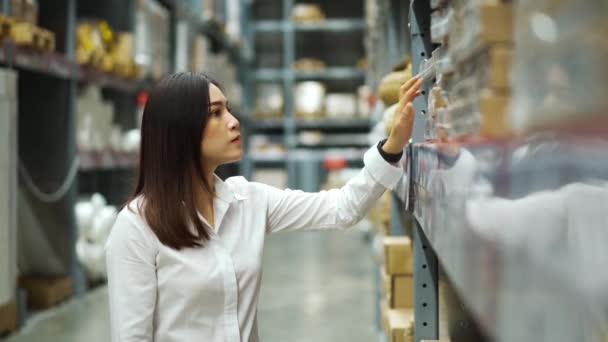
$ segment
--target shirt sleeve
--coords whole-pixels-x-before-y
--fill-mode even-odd
[[[296,190],[281,190],[268,186],[263,187],[267,193],[267,233],[286,231],[332,229],[346,228],[353,225],[362,219],[369,209],[382,195],[388,189],[394,189],[403,174],[402,169],[385,161],[374,145],[364,156],[364,168],[342,188],[314,193],[308,193]]]
[[[106,261],[108,276],[111,334],[113,342],[153,342],[153,320],[157,293],[156,260],[158,245],[151,234],[146,234],[137,222],[135,217],[129,213],[122,212],[118,217],[113,227],[106,246]]]

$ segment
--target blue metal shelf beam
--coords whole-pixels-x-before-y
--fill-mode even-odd
[[[359,79],[363,80],[365,76],[364,71],[356,68],[346,67],[331,67],[326,69],[318,71],[306,72],[296,72],[295,75],[296,80],[307,80],[311,79],[320,80],[354,80]]]
[[[361,31],[365,30],[366,26],[365,20],[361,19],[330,19],[325,21],[306,23],[294,23],[293,27],[296,32],[346,32]],[[287,26],[284,21],[278,20],[265,20],[256,22],[255,27],[256,32],[281,32],[287,30]]]

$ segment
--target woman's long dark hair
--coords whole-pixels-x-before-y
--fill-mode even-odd
[[[211,236],[198,216],[194,189],[201,186],[213,197],[213,185],[208,183],[203,172],[203,162],[201,154],[201,144],[210,109],[209,86],[213,84],[219,87],[218,83],[201,73],[184,72],[174,74],[161,81],[149,95],[144,110],[142,124],[138,175],[135,190],[131,198],[133,200],[141,196],[142,200],[138,209],[161,243],[175,249],[202,246]]]

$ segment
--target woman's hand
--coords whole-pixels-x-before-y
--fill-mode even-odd
[[[399,102],[394,114],[392,128],[389,136],[382,148],[386,153],[395,154],[401,153],[411,137],[414,123],[414,110],[412,101],[420,94],[420,88],[423,82],[422,78],[418,75],[405,82],[400,88]]]

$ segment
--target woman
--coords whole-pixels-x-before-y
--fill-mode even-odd
[[[139,173],[134,197],[119,214],[106,246],[112,337],[113,342],[142,341],[176,342],[205,341],[259,341],[256,318],[264,242],[267,234],[282,231],[333,229],[351,226],[359,220],[384,191],[397,183],[402,173],[397,164],[412,132],[413,110],[411,102],[418,94],[421,80],[413,79],[401,87],[401,100],[390,137],[368,151],[364,158],[365,168],[343,188],[317,193],[282,190],[236,177],[222,181],[213,173],[219,165],[241,160],[242,151],[238,120],[230,113],[228,102],[217,83],[198,73],[178,73],[161,82],[150,94],[143,115]]]

